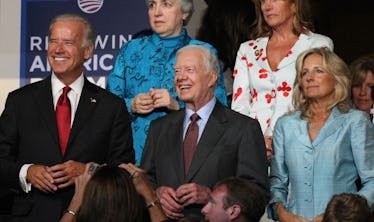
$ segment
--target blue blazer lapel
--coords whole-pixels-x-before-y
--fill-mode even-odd
[[[189,171],[185,179],[185,183],[188,183],[194,176],[203,165],[205,161],[212,152],[225,131],[224,124],[227,120],[223,110],[224,108],[222,104],[217,100],[216,104],[214,108],[210,117],[209,118],[195,151],[191,164]]]
[[[69,145],[75,138],[80,130],[84,125],[88,119],[92,120],[92,118],[89,118],[91,115],[96,106],[100,103],[100,97],[96,88],[96,87],[86,79],[85,80],[84,85],[82,91],[77,109],[74,119],[69,139],[67,147],[67,151],[69,149]]]
[[[331,113],[329,117],[324,125],[321,129],[319,133],[313,142],[313,146],[317,146],[328,137],[335,133],[340,127],[341,129],[341,125],[344,124],[344,118],[342,118],[342,113],[336,108],[334,108]]]
[[[39,86],[37,91],[35,91],[35,100],[37,105],[36,107],[40,112],[46,126],[49,130],[47,130],[51,133],[51,137],[53,138],[58,149],[58,151],[60,151],[59,147],[59,143],[57,127],[56,116],[54,108],[52,92],[51,84],[51,80],[50,76],[40,82]]]
[[[306,120],[303,120],[299,121],[294,121],[291,123],[290,124],[289,128],[295,130],[295,132],[297,132],[295,137],[296,137],[299,142],[309,148],[312,148],[312,145],[309,134],[308,133],[307,122]]]

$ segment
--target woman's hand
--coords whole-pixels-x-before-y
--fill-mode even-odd
[[[277,212],[279,219],[280,222],[311,222],[311,221],[298,215],[291,213],[286,210],[282,204],[283,203],[278,202],[277,205]]]
[[[151,88],[150,90],[150,94],[153,100],[154,109],[155,108],[165,107],[168,108],[170,110],[179,110],[179,106],[178,102],[174,99],[172,97],[167,89],[157,89]]]
[[[67,209],[67,211],[63,216],[60,221],[61,222],[72,222],[76,221],[76,214],[79,210],[81,206],[84,193],[86,186],[91,177],[91,173],[89,171],[90,167],[95,163],[90,162],[85,165],[85,170],[83,174],[75,178],[75,192],[73,197]]]
[[[151,184],[146,176],[145,171],[139,168],[133,164],[132,163],[126,164],[124,163],[119,165],[120,168],[124,169],[129,172],[133,181],[133,183],[138,193],[144,197],[148,202],[154,201],[155,196],[152,185]]]
[[[145,114],[151,113],[154,109],[154,102],[152,96],[148,93],[141,93],[139,94],[133,98],[131,105],[131,109],[132,113]]]

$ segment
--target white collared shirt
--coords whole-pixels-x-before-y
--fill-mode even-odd
[[[68,97],[70,101],[71,107],[71,126],[72,126],[79,101],[82,91],[84,83],[84,77],[82,73],[72,84],[68,85],[71,89],[68,93]],[[56,74],[52,73],[51,80],[52,92],[54,105],[54,109],[56,109],[56,105],[58,100],[62,93],[65,86],[65,84],[60,81],[55,75]]]
[[[195,112],[199,115],[200,119],[197,122],[199,129],[198,141],[199,141],[207,123],[210,116],[213,110],[216,103],[216,99],[214,96],[210,101],[198,110]],[[184,140],[188,127],[191,121],[190,117],[195,113],[194,111],[186,107],[185,109],[186,113],[184,120],[183,127],[183,140]]]

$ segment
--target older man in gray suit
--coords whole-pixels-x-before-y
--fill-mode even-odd
[[[266,162],[265,145],[260,127],[257,121],[233,111],[222,105],[214,96],[214,90],[217,81],[218,63],[213,53],[208,49],[202,46],[191,45],[178,50],[175,66],[175,75],[174,82],[179,98],[185,102],[186,108],[169,114],[152,122],[143,154],[141,165],[148,173],[156,189],[157,195],[164,211],[169,218],[176,219],[185,216],[203,218],[201,211],[202,206],[208,202],[209,195],[216,182],[224,178],[232,176],[244,177],[254,182],[268,192],[268,183]]]

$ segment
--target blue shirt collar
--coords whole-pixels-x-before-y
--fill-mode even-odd
[[[187,34],[187,32],[185,28],[183,28],[181,34],[176,36],[172,36],[164,37],[159,36],[158,34],[154,32],[151,37],[151,41],[156,45],[157,45],[168,48],[175,48],[175,47],[187,45],[187,44],[191,39]]]

